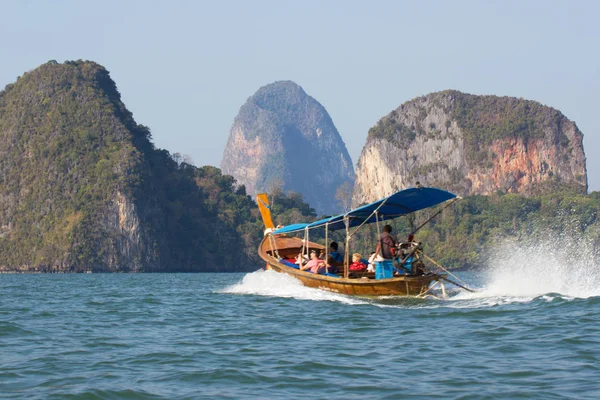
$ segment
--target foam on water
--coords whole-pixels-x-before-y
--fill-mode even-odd
[[[247,294],[321,301],[335,301],[347,304],[370,304],[380,307],[414,307],[435,308],[440,307],[473,308],[492,307],[497,305],[529,302],[535,299],[542,299],[549,302],[558,297],[569,300],[575,298],[585,298],[600,296],[600,271],[592,244],[587,241],[568,237],[554,239],[518,241],[504,241],[493,249],[488,259],[485,270],[479,276],[484,278],[478,285],[468,281],[467,285],[478,289],[474,294],[446,284],[450,301],[428,300],[414,304],[402,301],[397,304],[384,296],[378,299],[357,298],[306,287],[298,280],[288,275],[271,271],[260,270],[245,275],[241,282],[223,289],[221,293]]]
[[[230,286],[222,290],[221,293],[248,294],[290,298],[323,301],[321,300],[336,301],[348,304],[366,304],[362,300],[322,290],[306,287],[300,281],[289,275],[268,270],[260,270],[246,274],[241,282]]]
[[[490,256],[485,274],[485,283],[479,292],[472,294],[460,294],[456,299],[475,298],[510,298],[512,302],[519,301],[528,301],[540,297],[550,301],[557,295],[566,298],[587,298],[600,295],[600,271],[597,265],[597,257],[590,242],[579,238],[563,237],[540,240],[514,241],[506,241],[496,247]]]

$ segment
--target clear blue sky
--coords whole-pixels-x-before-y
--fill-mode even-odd
[[[400,104],[417,96],[446,89],[457,89],[468,93],[506,95],[535,100],[560,110],[584,132],[590,190],[600,190],[600,159],[595,153],[600,147],[600,1],[259,1],[59,1],[0,0],[0,88],[22,74],[53,58],[58,61],[87,59],[106,66],[138,123],[151,127],[156,147],[191,155],[196,165],[219,165],[232,122],[242,104],[261,86],[279,80],[294,80],[328,110],[356,164],[370,127]]]

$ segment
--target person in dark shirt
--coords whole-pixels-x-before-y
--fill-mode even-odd
[[[338,243],[334,241],[335,242],[331,242],[330,247],[330,251],[329,255],[334,263],[343,263],[344,259],[343,260],[343,255],[339,252],[338,251]]]
[[[383,258],[387,260],[391,260],[395,257],[396,253],[396,248],[398,244],[396,237],[391,233],[393,228],[389,225],[385,225],[383,228],[383,231],[378,240],[376,250],[376,254],[380,254]]]

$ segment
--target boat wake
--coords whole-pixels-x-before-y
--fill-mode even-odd
[[[461,293],[454,297],[455,300],[465,299],[486,298],[490,300],[504,302],[527,302],[539,297],[550,301],[557,297],[566,299],[585,298],[600,296],[600,272],[593,244],[586,240],[571,238],[561,238],[555,240],[549,239],[523,242],[507,241],[496,247],[489,258],[487,267],[482,276],[483,283],[477,293]]]
[[[356,298],[312,288],[306,287],[298,280],[291,276],[273,271],[269,270],[260,270],[246,274],[241,282],[228,287],[222,290],[221,293],[240,294],[247,294],[298,299],[302,300],[329,301],[335,301],[348,304],[365,304],[366,302]]]
[[[414,299],[387,297],[369,299],[352,297],[303,286],[301,282],[288,275],[271,271],[259,270],[245,275],[241,282],[223,289],[221,293],[256,295],[318,301],[332,301],[348,304],[370,304],[383,307],[431,307],[472,308],[491,307],[505,304],[526,303],[538,299],[550,302],[557,298],[567,300],[600,296],[600,271],[592,244],[585,241],[568,239],[523,242],[505,241],[493,250],[483,271],[460,273],[460,277],[478,291],[471,293],[457,288],[446,282],[448,296],[447,300],[433,299]]]

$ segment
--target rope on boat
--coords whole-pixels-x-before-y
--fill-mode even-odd
[[[439,275],[438,276],[439,278],[443,280],[447,281],[447,282],[459,287],[472,293],[474,293],[477,291],[469,288],[451,280],[443,276]]]
[[[452,284],[459,287],[459,288],[464,289],[468,292],[475,293],[477,292],[477,290],[466,287],[457,282],[455,282],[451,279],[449,279],[442,275],[434,273],[430,271],[426,268],[423,268],[423,270],[432,274],[436,276],[437,278]],[[446,289],[442,284],[442,291],[444,294],[444,298],[446,295]]]
[[[453,199],[449,201],[446,205],[439,210],[432,216],[420,225],[412,232],[410,233],[414,234],[418,231],[424,226],[448,207],[462,197],[458,196]]]
[[[428,293],[434,289],[437,285],[441,283],[440,281],[436,280],[435,283],[427,288],[427,290],[421,292],[417,297],[424,297]]]
[[[424,254],[422,255],[439,268],[441,269],[456,279],[464,285],[467,285],[467,283],[460,279],[460,278],[438,263],[433,259],[430,257]]]
[[[277,248],[275,239],[273,235],[269,233],[269,241],[271,248],[271,253],[274,258],[275,256],[277,260],[280,260],[281,258],[278,252],[278,248]]]
[[[387,202],[388,198],[386,198],[366,219],[349,235],[352,236],[364,225],[368,222],[371,217],[371,216],[375,215],[378,228],[378,235],[379,233],[379,225],[378,210]]]
[[[329,266],[328,259],[329,261],[329,256],[330,250],[329,252],[328,235],[328,225],[329,221],[328,220],[325,224],[325,256],[324,254],[325,260],[325,267],[326,273],[329,273]]]

